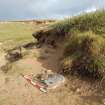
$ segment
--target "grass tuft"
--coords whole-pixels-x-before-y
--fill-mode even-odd
[[[98,35],[96,35],[91,32],[85,32],[87,33],[78,34],[71,36],[67,42],[66,40],[64,55],[63,66],[64,72],[76,72],[80,74],[81,75],[85,75],[86,77],[86,75],[94,77],[101,77],[105,75],[105,52],[104,54],[105,46],[105,38],[102,37]]]

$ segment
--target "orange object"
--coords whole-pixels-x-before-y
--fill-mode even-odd
[[[37,81],[35,82],[32,81],[32,79],[31,75],[22,75],[25,79],[26,80],[32,85],[39,90],[45,93],[47,92],[47,88],[45,86],[41,85],[41,83]]]

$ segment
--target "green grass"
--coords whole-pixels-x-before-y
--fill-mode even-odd
[[[3,47],[7,49],[14,47],[18,45],[19,45],[32,41],[34,41],[32,37],[32,33],[37,29],[40,27],[33,24],[24,23],[20,22],[11,22],[9,23],[5,23],[1,24],[0,22],[0,42],[3,43]]]
[[[105,34],[105,12],[104,10],[101,10],[97,11],[93,13],[82,14],[82,15],[72,17],[72,18],[65,19],[61,21],[57,22],[57,23],[50,26],[49,27],[53,28],[51,29],[62,31],[62,30],[66,33],[74,31],[72,30],[76,31],[74,30],[79,30],[80,32],[91,31],[92,31],[97,34]]]

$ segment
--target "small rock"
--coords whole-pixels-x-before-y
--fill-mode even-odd
[[[0,47],[3,43],[0,42]]]
[[[78,87],[76,91],[78,93],[80,93],[81,91]]]
[[[105,99],[102,100],[104,105],[105,105]]]

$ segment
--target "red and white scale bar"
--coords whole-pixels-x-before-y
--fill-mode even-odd
[[[37,82],[33,82],[29,75],[22,75],[25,79],[26,80],[32,85],[39,90],[45,93],[47,92],[47,89],[39,83]]]

